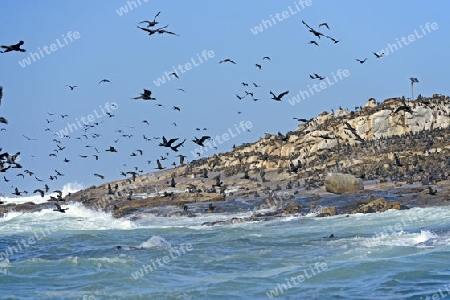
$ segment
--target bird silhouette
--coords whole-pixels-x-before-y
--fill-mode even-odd
[[[96,176],[102,179],[103,179],[106,177],[100,174],[94,173],[94,176]]]
[[[60,205],[56,203],[53,204],[56,206],[56,209],[53,209],[53,211],[57,211],[62,213],[66,213],[64,212],[70,208],[66,208],[62,209]]]
[[[277,96],[271,91],[270,92],[270,93],[272,96],[271,100],[272,99],[276,101],[281,101],[281,98],[289,93],[289,91],[286,91],[282,93]]]
[[[376,58],[382,58],[384,55],[384,53],[381,53],[379,54],[375,52],[372,53],[374,54]]]
[[[79,87],[75,85],[73,86],[69,85],[65,85],[71,89],[69,90],[74,90],[74,88]]]
[[[324,26],[329,30],[330,29],[328,24],[326,23],[322,23],[320,24],[319,24],[318,28],[319,26],[319,28],[323,26]]]
[[[117,152],[117,150],[114,146],[110,146],[110,148],[105,150],[105,151],[112,152]]]
[[[173,151],[178,152],[178,148],[183,145],[186,140],[185,138],[183,141],[174,146],[169,147],[173,150]]]
[[[151,100],[156,100],[156,98],[151,97],[152,93],[152,91],[146,89],[142,89],[144,90],[144,92],[140,94],[140,96],[133,98],[130,99],[137,100],[135,99]]]
[[[157,160],[157,168],[155,169],[161,169],[159,170],[165,169],[160,162],[158,158]]]
[[[311,40],[308,44],[313,44],[317,46],[319,46],[319,44],[315,41]]]
[[[233,64],[235,64],[237,63],[232,60],[227,58],[228,59],[225,59],[219,62],[219,64],[226,62],[229,62]]]
[[[340,40],[337,40],[332,37],[328,36],[324,36],[327,38],[331,40],[336,44],[340,42]]]
[[[361,64],[363,64],[367,59],[366,57],[364,60],[356,59],[356,61],[357,61]]]
[[[21,48],[20,48],[24,43],[24,41],[20,40],[19,43],[13,45],[5,46],[4,45],[0,46],[0,48],[5,49],[7,50],[1,51],[0,52],[0,53],[4,53],[13,51],[26,52],[26,50]]]
[[[156,21],[156,19],[159,15],[162,12],[158,12],[155,16],[153,20],[154,21],[143,21],[139,22],[139,24],[143,23],[147,23],[147,25],[148,23],[147,28],[155,26],[156,25],[160,23]]]
[[[256,66],[259,70],[260,69],[263,67],[259,64],[255,64],[255,68]]]
[[[195,137],[194,136],[194,140],[192,140],[192,141],[200,146],[204,147],[204,144],[203,144],[205,140],[210,139],[212,138],[209,136],[203,136],[199,139]]]
[[[162,139],[163,139],[162,143],[161,143],[157,146],[166,147],[171,147],[171,144],[178,140],[180,138],[175,138],[168,140],[163,136]]]
[[[107,82],[108,83],[112,82],[110,80],[106,79],[102,79],[101,82],[100,80],[98,84],[105,82],[106,83]]]
[[[44,197],[44,191],[40,189],[36,189],[36,191],[35,189],[33,193],[40,193],[41,197]]]

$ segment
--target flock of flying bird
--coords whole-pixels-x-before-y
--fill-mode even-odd
[[[146,27],[137,27],[150,35],[157,34],[168,34],[178,36],[176,33],[166,30],[168,25],[158,28],[154,27],[160,23],[157,20],[161,12],[158,12],[151,21],[146,20],[138,23],[141,24],[146,23]],[[0,172],[4,173],[10,169],[20,169],[23,167],[17,162],[20,152],[10,156],[9,152],[0,153]],[[144,133],[143,137],[145,141],[150,141],[154,139],[163,139],[157,146],[168,148],[174,152],[178,152],[180,147],[184,147],[186,139],[172,138],[167,139],[166,136],[149,138]],[[102,135],[89,132],[102,122],[93,122],[83,126],[84,134],[75,138],[81,141],[95,139]],[[24,173],[35,177],[38,182],[42,182],[45,188],[38,188],[33,191],[42,197],[50,191],[49,185],[28,169],[23,172],[16,175],[25,178]],[[94,148],[95,153],[88,155],[79,155],[80,159],[85,159],[89,157],[94,157],[97,161],[100,156],[100,151],[113,153],[118,152],[116,146],[111,146],[107,149],[101,150],[91,145],[85,145],[86,148]],[[53,139],[55,146],[54,152],[48,155],[55,157],[66,148],[62,143],[62,138],[71,138],[67,135]],[[326,35],[311,27],[306,22],[302,22],[316,38],[320,39],[324,37],[331,40],[335,44],[341,42],[330,36]],[[144,100],[155,101],[156,99],[151,90],[144,88],[141,94],[130,99],[134,100]],[[7,46],[0,46],[0,48],[6,49],[0,53],[15,52],[27,52],[20,47],[25,43],[21,40],[19,43]],[[134,167],[131,171],[121,171],[120,174],[126,177],[130,174],[134,178],[144,171],[138,167]],[[212,137],[208,135],[204,135],[199,138],[195,136],[192,142],[202,147],[205,147],[205,142]],[[283,97],[289,94],[289,90],[279,93],[275,93],[270,90],[271,100],[278,101],[282,101]],[[165,169],[161,162],[169,157],[168,151],[165,156],[160,156],[156,161],[156,169],[160,170]],[[238,99],[243,100],[246,96],[251,96],[253,101],[259,101],[254,96],[254,91],[245,90],[245,95],[242,96],[235,94]],[[55,169],[53,173],[48,176],[49,180],[56,180],[64,174]],[[117,143],[121,137],[132,138],[133,134],[127,134],[122,130],[115,130],[122,135],[113,142]],[[51,196],[50,201],[63,201],[61,190],[56,190],[58,198]],[[227,58],[219,61],[219,64],[227,63],[235,65],[237,61]],[[21,191],[15,186],[13,194],[18,196],[29,193],[26,191]],[[143,150],[138,149],[129,156],[143,156]],[[187,156],[179,154],[175,157],[179,157],[179,164],[182,165]],[[323,80],[326,78],[315,73],[309,78]],[[66,209],[63,209],[55,202],[57,208],[53,210],[64,213]],[[328,23],[321,23],[318,27],[323,27],[330,31]],[[255,67],[261,70],[264,67],[262,63],[255,63]],[[76,85],[65,85],[72,91],[79,86]],[[95,173],[93,175],[102,179],[106,178],[103,174]],[[3,87],[0,86],[0,106],[3,95]],[[272,60],[268,55],[262,58],[263,62]],[[107,79],[102,79],[97,84],[112,82]],[[299,121],[308,122],[312,120],[298,118],[293,118]],[[8,124],[4,117],[0,117],[0,123]],[[308,43],[319,46],[318,41],[312,40]],[[252,88],[261,88],[258,84],[252,82]],[[381,58],[384,54],[373,53],[377,58]],[[241,82],[242,87],[249,87],[249,83]],[[359,63],[363,64],[368,58],[362,60],[356,59]],[[181,111],[180,107],[174,106],[172,110]],[[69,116],[65,114],[59,114],[62,119]],[[115,116],[109,111],[107,115],[111,118]],[[54,120],[46,119],[47,124],[54,122]],[[36,139],[23,135],[28,140],[34,140]],[[65,157],[63,162],[70,163],[69,159]],[[178,79],[178,74],[172,72],[172,75]],[[141,122],[150,125],[146,119]],[[47,112],[49,117],[56,114]],[[11,181],[3,176],[5,182]],[[179,91],[185,92],[183,88],[178,88]],[[50,127],[44,131],[53,131]],[[156,106],[164,106],[157,102]],[[146,163],[151,164],[150,159]],[[177,126],[176,122],[171,124]],[[200,131],[200,127],[195,129]],[[175,162],[171,165],[176,166]]]

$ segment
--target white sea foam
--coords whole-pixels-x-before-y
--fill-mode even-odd
[[[50,198],[50,196],[56,197],[57,193],[52,192],[57,189],[51,189],[52,193],[44,195],[44,197],[42,197],[37,193],[33,195],[21,197],[0,197],[0,201],[5,202],[5,204],[9,204],[13,203],[17,204],[21,204],[29,202],[34,202],[35,204],[46,203]],[[74,193],[78,191],[83,189],[83,186],[77,182],[71,182],[65,184],[60,190],[62,193],[62,197],[64,197],[70,193]],[[28,191],[29,195],[33,191]]]

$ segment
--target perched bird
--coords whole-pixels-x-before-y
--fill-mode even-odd
[[[4,46],[5,45],[0,46],[0,48],[5,49],[7,49],[3,51],[0,51],[0,53],[4,53],[13,51],[26,52],[26,51],[27,50],[19,48],[24,44],[24,41],[20,40],[22,41],[18,41],[20,42],[14,45]]]
[[[199,139],[195,137],[194,136],[194,140],[191,140],[195,143],[203,147],[205,147],[203,143],[204,143],[205,140],[210,139],[212,138],[209,136],[203,136]]]
[[[153,98],[151,97],[152,91],[146,89],[142,89],[144,90],[144,93],[141,93],[140,96],[134,98],[130,98],[135,100],[137,99],[150,100],[156,100],[156,98]]]
[[[162,167],[162,165],[159,160],[158,158],[157,161],[157,168],[155,169],[160,169],[161,170],[166,168]]]
[[[428,186],[430,196],[431,195],[437,195],[437,189],[434,190],[430,187],[432,186]]]
[[[270,93],[272,96],[271,100],[272,99],[276,101],[281,101],[281,98],[289,93],[289,91],[286,91],[282,93],[277,96],[271,91],[270,92]]]
[[[227,58],[228,59],[225,59],[219,62],[219,64],[226,62],[229,62],[233,64],[235,64],[237,63],[232,60]]]
[[[179,164],[182,165],[184,164],[184,159],[188,156],[180,155],[182,154],[176,156],[179,157]]]

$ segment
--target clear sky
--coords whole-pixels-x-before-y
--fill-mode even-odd
[[[388,98],[411,95],[410,77],[417,77],[420,82],[415,85],[415,95],[450,94],[447,72],[448,43],[450,21],[447,16],[450,6],[448,1],[419,2],[402,0],[360,1],[207,1],[117,0],[63,1],[57,0],[35,1],[10,1],[1,2],[0,17],[0,45],[11,45],[23,40],[25,52],[0,53],[0,85],[4,87],[0,114],[9,122],[0,126],[0,147],[12,154],[20,150],[23,169],[12,169],[0,174],[0,192],[10,196],[16,186],[30,192],[45,185],[26,174],[24,179],[16,175],[28,169],[54,189],[60,189],[65,183],[78,182],[85,187],[122,178],[119,171],[132,171],[135,166],[147,173],[155,170],[157,158],[169,152],[169,159],[160,162],[166,167],[179,160],[173,155],[184,154],[189,162],[197,157],[192,154],[198,146],[191,141],[196,136],[209,135],[216,138],[217,150],[208,148],[200,157],[231,150],[233,145],[256,141],[266,133],[285,132],[296,129],[297,123],[292,117],[310,118],[340,106],[351,108],[365,104],[371,96],[380,101]],[[136,27],[140,21],[151,20],[160,11],[157,25],[180,35],[156,34],[151,36]],[[142,136],[187,139],[177,154],[168,148],[159,147],[160,139],[145,141]],[[142,92],[144,88],[151,90],[156,101],[130,100]],[[154,83],[166,73],[174,72],[174,66],[180,76],[158,86]],[[319,40],[302,24],[302,20],[314,29],[339,41],[336,45],[332,40],[323,36]],[[88,120],[101,123],[85,132],[77,126]],[[74,124],[68,138],[59,138],[56,134],[67,127],[69,122]],[[281,102],[271,100],[270,91],[278,94],[289,90],[289,94],[283,97]],[[105,115],[107,103],[117,105],[110,111],[115,117]],[[301,97],[297,103],[294,97],[310,89],[315,93]],[[245,91],[254,92],[255,102],[250,95],[239,101],[235,95],[245,96]],[[56,170],[65,175],[55,180],[48,179]],[[321,81],[309,77],[313,72],[328,79]],[[65,149],[56,153],[55,137]],[[371,52],[384,52],[385,56],[378,60]],[[118,153],[104,152],[110,146],[117,147]],[[234,60],[236,64],[218,62],[227,58]],[[243,121],[249,131],[236,128]],[[97,83],[102,79],[109,79],[111,83]],[[327,22],[330,30],[318,24]],[[225,133],[230,135],[226,142],[222,138]],[[362,65],[354,59],[366,59]],[[66,85],[78,85],[71,91]],[[103,181],[93,173],[104,175]],[[307,43],[316,40],[320,46]],[[3,174],[11,181],[4,183]],[[312,86],[322,82],[323,88]],[[173,106],[179,107],[182,111],[172,110]],[[135,149],[143,150],[142,157]],[[130,139],[121,134],[133,135]],[[262,60],[267,55],[271,60]],[[253,87],[253,82],[262,87]]]

